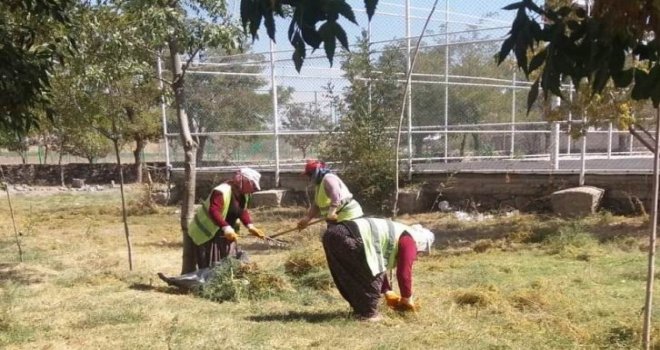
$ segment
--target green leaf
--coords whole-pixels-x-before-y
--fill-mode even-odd
[[[497,56],[497,63],[498,65],[502,63],[506,58],[509,54],[514,44],[513,37],[511,36],[509,37],[503,41],[499,54]]]
[[[523,2],[522,1],[518,2],[512,3],[502,8],[504,10],[512,10],[521,8],[523,6]]]
[[[649,91],[649,75],[646,71],[639,69],[635,69],[634,76],[635,81],[633,88],[631,92],[631,98],[635,100],[642,100],[646,99],[650,96]]]
[[[539,6],[535,4],[534,0],[523,0],[523,2],[528,9],[538,14],[543,14],[544,12]]]
[[[301,37],[299,32],[295,32],[290,42],[295,47],[292,57],[296,69],[299,73],[306,56],[305,43]]]
[[[594,74],[592,85],[592,94],[596,94],[602,92],[607,83],[609,79],[610,75],[609,69],[605,66],[598,69]]]
[[[544,63],[547,56],[547,50],[544,48],[533,57],[529,65],[528,71],[531,72],[535,71],[538,68]]]
[[[324,45],[324,49],[327,57],[331,65],[333,64],[333,60],[336,47],[336,39],[335,41],[336,33],[336,22],[331,21],[327,21],[320,26],[318,32],[323,41]]]
[[[349,50],[349,46],[346,32],[344,30],[338,23],[335,29],[336,31],[335,35],[337,39],[341,44],[344,49]]]
[[[275,24],[272,10],[268,9],[263,9],[263,12],[264,24],[266,28],[269,38],[275,41]]]
[[[537,79],[532,85],[528,94],[527,101],[527,113],[528,115],[531,110],[531,109],[535,102],[538,96],[539,90],[539,79]]]
[[[333,3],[336,3],[335,7],[337,7],[335,11],[340,14],[351,22],[355,24],[357,24],[356,18],[354,13],[350,5],[348,4],[343,0],[333,0]]]
[[[240,6],[241,4],[240,13],[241,17],[241,21],[244,31],[246,31],[247,33],[248,24],[251,18],[250,14],[252,13],[252,9],[254,5],[253,1],[249,0],[242,0]],[[253,35],[255,34],[251,33],[249,33]]]
[[[368,16],[368,19],[371,20],[375,12],[377,4],[378,4],[378,0],[364,0],[365,6],[366,11]]]
[[[304,27],[301,31],[302,37],[304,41],[315,49],[317,49],[320,45],[322,41],[322,39],[317,31],[312,27]]]
[[[619,71],[612,75],[612,78],[616,87],[621,88],[629,86],[632,82],[633,74],[633,70],[631,67],[630,69]]]

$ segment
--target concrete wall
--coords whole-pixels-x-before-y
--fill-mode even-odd
[[[407,202],[411,204],[402,205],[400,213],[408,213],[436,210],[437,201],[447,200],[454,209],[484,211],[488,210],[517,209],[524,211],[547,211],[551,210],[550,195],[553,191],[578,186],[578,174],[472,173],[432,173],[414,174],[410,189],[403,189],[410,194],[405,196]],[[603,207],[613,212],[622,214],[639,213],[642,204],[648,209],[651,201],[652,176],[640,174],[613,175],[605,174],[586,174],[586,185],[596,186],[605,189],[605,195],[603,199]],[[305,194],[308,183],[298,172],[281,172],[280,177],[281,188],[289,189],[283,200],[283,205],[297,204],[306,205],[310,194]],[[196,193],[199,199],[208,195],[211,188],[231,176],[232,172],[219,172],[206,171],[198,172]],[[270,189],[274,187],[274,172],[263,171],[261,184],[263,189]],[[172,179],[176,188],[181,189],[182,173],[173,172]]]
[[[447,200],[453,209],[478,210],[518,209],[524,211],[549,211],[551,206],[549,197],[552,192],[578,185],[578,174],[537,173],[533,174],[517,173],[443,173],[430,173],[414,174],[411,183],[403,189],[400,198],[400,213],[411,213],[436,210],[437,201]],[[651,200],[652,176],[641,174],[586,174],[586,185],[596,186],[604,189],[603,207],[615,213],[638,213],[642,210],[648,210]],[[56,165],[31,165],[0,165],[7,182],[14,184],[60,186],[60,167]],[[88,184],[107,184],[112,181],[119,182],[116,164],[65,164],[64,169],[65,183],[70,185],[73,178],[82,178]],[[300,175],[298,171],[280,172],[280,188],[288,189],[282,200],[283,205],[307,205],[312,194],[306,177]],[[207,196],[212,187],[232,176],[234,172],[206,171],[198,171],[196,195],[200,199]],[[174,201],[179,201],[183,172],[172,172],[172,179],[174,186],[172,197]],[[165,181],[164,164],[160,163],[149,164],[154,181]],[[274,171],[263,171],[261,184],[263,189],[272,189],[275,185]],[[132,164],[124,164],[125,182],[135,182],[135,170]]]

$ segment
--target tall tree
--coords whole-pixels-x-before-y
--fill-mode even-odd
[[[190,120],[186,111],[186,100],[185,87],[186,73],[193,61],[202,50],[219,47],[226,52],[232,52],[239,46],[240,34],[237,25],[228,18],[225,0],[208,1],[204,0],[173,0],[165,2],[156,0],[117,0],[123,11],[127,13],[140,36],[156,47],[164,48],[171,68],[172,77],[166,84],[171,89],[174,100],[181,141],[184,151],[184,181],[180,222],[183,242],[182,274],[195,270],[194,244],[188,235],[188,224],[192,218],[195,200],[196,162],[197,144],[192,136]]]
[[[267,86],[268,82],[262,77],[241,74],[246,73],[250,74],[261,73],[259,65],[244,65],[254,60],[264,60],[261,56],[242,55],[238,57],[226,58],[214,63],[223,63],[227,65],[221,71],[227,73],[238,73],[233,75],[192,74],[187,77],[185,90],[186,98],[185,108],[191,120],[194,132],[199,133],[218,131],[259,130],[265,127],[266,117],[272,112],[271,95],[257,91]],[[203,159],[206,145],[210,138],[208,136],[201,135],[195,137],[198,145],[196,162],[200,163]],[[208,50],[207,55],[219,56],[225,53],[219,50]],[[228,138],[224,137],[219,146],[226,148],[226,142]],[[213,67],[208,67],[206,71],[214,71]]]
[[[38,109],[48,107],[50,86],[50,75],[57,64],[62,62],[64,54],[75,47],[70,28],[70,11],[77,1],[71,0],[8,0],[0,2],[0,81],[0,129],[25,135],[40,119]]]
[[[378,58],[370,53],[366,33],[363,33],[355,51],[350,53],[342,65],[344,76],[350,83],[343,92],[343,98],[338,105],[342,116],[337,133],[332,134],[329,143],[322,154],[324,159],[341,162],[343,171],[357,197],[363,199],[362,203],[373,203],[364,207],[371,211],[382,212],[388,208],[391,189],[394,184],[394,165],[392,152],[395,142],[395,135],[392,131],[397,124],[398,114],[403,93],[403,85],[398,82],[397,75],[403,55],[400,50],[387,50]]]
[[[282,127],[287,130],[329,130],[331,123],[331,116],[324,112],[322,108],[318,104],[312,103],[291,103],[286,106],[282,121]],[[318,135],[290,135],[283,137],[287,142],[302,152],[302,157],[307,159],[308,151],[313,145],[318,143]]]
[[[27,163],[27,153],[31,144],[30,137],[22,133],[15,133],[15,132],[3,129],[0,129],[0,147],[5,148],[9,151],[17,153],[21,158],[22,165]]]
[[[634,100],[650,101],[656,109],[656,130],[660,129],[660,48],[658,41],[660,22],[660,8],[655,0],[594,0],[591,13],[581,6],[552,6],[551,1],[541,8],[531,0],[524,0],[508,5],[505,9],[517,11],[509,35],[504,41],[497,56],[500,63],[513,51],[518,66],[526,75],[536,78],[528,96],[528,109],[532,106],[541,90],[546,101],[551,95],[562,97],[564,103],[571,104],[562,88],[564,81],[568,79],[579,92],[586,86],[588,98],[598,99],[608,86],[621,89]],[[653,215],[649,244],[646,295],[644,311],[643,341],[645,349],[650,347],[651,313],[655,264],[655,253],[658,213],[658,151],[659,137],[657,133],[652,137],[655,143],[643,142],[655,154]],[[636,135],[634,127],[638,125],[625,99],[610,99],[614,107],[606,118],[616,118],[619,126],[628,127]],[[601,117],[595,114],[590,121],[597,122]]]

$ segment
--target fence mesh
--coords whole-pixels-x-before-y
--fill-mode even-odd
[[[269,167],[299,164],[306,158],[319,156],[331,130],[335,130],[346,116],[347,94],[352,88],[359,87],[369,90],[367,108],[387,108],[398,116],[405,108],[404,133],[400,152],[402,159],[421,164],[490,159],[548,159],[554,148],[562,160],[579,158],[583,143],[581,139],[571,137],[571,129],[578,125],[568,114],[562,117],[557,130],[543,118],[544,107],[539,103],[527,113],[527,93],[531,84],[508,60],[497,66],[494,57],[509,30],[515,11],[501,10],[513,0],[440,0],[433,11],[434,0],[380,0],[374,17],[369,24],[362,0],[350,0],[358,25],[343,21],[354,55],[366,46],[374,74],[370,77],[346,70],[348,52],[338,49],[331,66],[323,49],[309,50],[300,74],[295,70],[287,37],[288,19],[277,19],[276,45],[270,43],[263,27],[258,40],[253,42],[247,53],[234,55],[208,50],[195,59],[187,78],[187,111],[200,148],[198,159],[198,167],[229,166],[248,164]],[[649,154],[644,146],[624,131],[606,123],[589,128],[586,139],[586,156],[603,158],[636,157],[640,168],[647,168]],[[167,134],[169,161],[174,164],[184,160],[172,109],[168,113]],[[403,103],[407,71],[420,36],[422,36],[411,79],[409,103]],[[375,97],[380,86],[374,80],[389,79],[395,82],[385,99]],[[159,146],[146,159],[165,158],[164,146]],[[240,0],[229,0],[229,10],[235,14],[239,14]],[[421,32],[428,18],[428,27]]]

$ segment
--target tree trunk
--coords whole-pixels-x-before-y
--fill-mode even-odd
[[[643,349],[649,349],[651,344],[652,318],[653,290],[655,275],[655,264],[656,246],[658,215],[658,205],[660,182],[659,172],[660,164],[659,154],[660,148],[660,109],[656,108],[656,120],[654,154],[653,187],[653,203],[651,209],[651,231],[649,235],[649,242],[646,287],[644,313],[643,336]]]
[[[146,141],[141,138],[136,136],[135,138],[136,146],[134,151],[133,151],[135,163],[134,163],[136,178],[136,183],[143,183],[143,167],[144,167],[142,155],[145,147],[146,147]]]
[[[177,119],[179,126],[181,140],[184,150],[184,184],[182,197],[180,223],[182,231],[183,248],[182,259],[182,274],[194,271],[196,269],[194,244],[188,234],[188,223],[192,220],[195,198],[196,168],[196,145],[191,135],[188,117],[184,108],[185,97],[184,92],[184,79],[182,66],[180,58],[178,54],[178,47],[175,39],[170,39],[168,43],[172,65],[173,79],[172,87],[175,98],[175,106],[177,113]]]
[[[60,144],[59,155],[58,162],[60,173],[60,178],[61,186],[64,187],[65,185],[64,166],[62,165],[63,153],[63,147],[64,143],[63,140]]]
[[[205,146],[208,139],[208,137],[206,136],[197,136],[198,146],[197,148],[196,159],[197,164],[201,164],[203,160]]]
[[[478,134],[472,134],[473,141],[476,155],[481,155],[480,153],[481,149],[481,145],[480,141],[479,136]]]
[[[92,157],[88,157],[87,159],[89,163],[89,164],[93,164],[94,162],[94,158]]]
[[[127,222],[127,217],[126,204],[124,190],[124,182],[123,171],[120,156],[119,142],[116,138],[112,140],[116,155],[116,159],[117,163],[120,181],[120,190],[122,206],[122,214],[124,226],[125,236],[127,247],[129,270],[131,271],[133,270],[132,257],[132,247],[130,239],[129,228]]]
[[[460,145],[460,151],[459,153],[461,158],[464,157],[464,153],[466,142],[467,135],[463,133]]]

